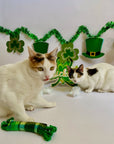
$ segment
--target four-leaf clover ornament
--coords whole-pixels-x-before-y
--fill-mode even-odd
[[[10,36],[10,41],[9,41],[6,43],[7,47],[7,51],[10,52],[14,51],[13,52],[15,53],[16,52],[22,53],[24,50],[23,45],[24,47],[24,41],[23,40],[19,40],[19,35],[15,35],[17,36]]]
[[[58,52],[58,55],[57,55],[59,58],[60,62],[64,63],[65,62],[69,60],[67,59],[73,60],[71,61],[76,60],[80,57],[78,57],[79,50],[77,49],[73,49],[73,43],[66,43],[64,44],[63,44],[61,48],[62,50]]]
[[[67,66],[70,66],[71,68],[73,61],[73,60],[77,60],[78,59],[78,55],[79,51],[78,49],[73,49],[73,43],[67,43],[63,44],[61,48],[62,50],[58,52],[57,57],[58,57],[57,60],[57,68],[55,76],[50,80],[54,80],[55,78],[56,82],[52,83],[52,85],[53,87],[60,83],[69,85],[70,86],[77,86],[77,84],[75,84],[70,80],[68,75]]]

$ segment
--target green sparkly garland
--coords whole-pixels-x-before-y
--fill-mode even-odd
[[[112,28],[114,29],[114,22],[110,21],[112,22],[108,22],[104,25],[106,26],[103,26],[97,34],[98,35],[93,36],[95,37],[99,37],[105,32],[109,29]]]
[[[86,34],[88,38],[89,37],[99,37],[105,32],[109,29],[112,28],[114,28],[114,22],[112,21],[108,22],[100,29],[100,31],[95,35],[91,35],[87,27],[83,25],[79,26],[78,30],[76,32],[70,39],[70,40],[67,41],[65,40],[57,29],[53,29],[51,30],[40,39],[38,39],[38,38],[35,34],[31,33],[28,29],[24,27],[18,28],[13,31],[12,31],[1,26],[0,27],[0,32],[3,33],[8,34],[6,35],[11,35],[12,37],[16,37],[15,36],[20,34],[20,32],[22,32],[32,39],[36,42],[41,41],[45,41],[49,39],[50,37],[54,35],[58,40],[61,44],[69,43],[69,42],[73,43],[79,36],[82,32]]]
[[[18,28],[13,31],[12,31],[1,26],[0,27],[0,32],[3,33],[4,33],[13,37],[17,37],[15,36],[20,35],[20,32],[22,32],[27,35],[32,39],[35,40],[36,43],[38,41],[38,37],[34,34],[30,32],[27,28],[24,27]]]

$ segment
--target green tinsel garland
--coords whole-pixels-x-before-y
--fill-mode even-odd
[[[3,33],[7,34],[8,35],[12,35],[10,36],[15,37],[21,33],[19,32],[22,32],[27,35],[32,39],[35,40],[36,43],[38,40],[38,38],[35,34],[31,33],[30,32],[27,28],[24,27],[18,28],[13,31],[12,31],[1,26],[0,27],[0,32]]]
[[[45,34],[43,38],[39,39],[39,41],[45,41],[49,39],[52,35],[56,35],[55,36],[61,44],[67,43],[68,42],[64,39],[63,38],[59,31],[55,29],[53,29],[50,31],[46,34]]]
[[[44,41],[48,40],[53,34],[56,37],[61,44],[69,43],[69,42],[73,43],[79,36],[81,32],[85,33],[87,36],[88,37],[99,37],[105,32],[109,29],[112,28],[114,28],[114,23],[112,20],[111,22],[107,22],[100,30],[96,35],[91,35],[87,27],[83,25],[81,27],[80,25],[78,29],[75,34],[76,35],[74,35],[70,38],[71,39],[67,41],[65,40],[57,29],[53,29],[51,30],[41,38],[39,40],[38,38],[35,34],[31,33],[28,29],[24,27],[18,28],[13,31],[12,31],[1,26],[0,27],[0,32],[3,33],[8,34],[6,35],[11,35],[12,37],[16,37],[15,36],[20,34],[20,32],[22,32],[27,35],[36,42],[40,41]]]
[[[106,26],[103,26],[99,32],[98,31],[97,35],[93,36],[95,37],[99,37],[105,32],[109,29],[112,28],[114,28],[114,22],[110,21],[112,22],[108,22],[104,25]]]

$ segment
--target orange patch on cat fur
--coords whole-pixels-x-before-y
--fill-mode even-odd
[[[40,56],[41,57],[37,56],[37,53],[35,56],[31,57],[29,57],[29,61],[30,59],[29,63],[31,68],[36,71],[38,69],[36,68],[44,64],[44,57]]]
[[[47,59],[51,62],[50,63],[54,64],[55,66],[56,62],[56,57],[55,57],[50,54],[45,54]]]
[[[56,65],[56,57],[58,48],[54,49],[52,52],[44,54],[37,53],[29,47],[28,46],[29,58],[29,62],[32,69],[36,70],[37,68],[38,67],[44,64],[44,60],[45,58],[49,60],[48,61],[54,65]]]

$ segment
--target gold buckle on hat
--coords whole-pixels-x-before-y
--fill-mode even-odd
[[[96,56],[96,52],[90,52],[90,56],[92,56],[92,57]]]

